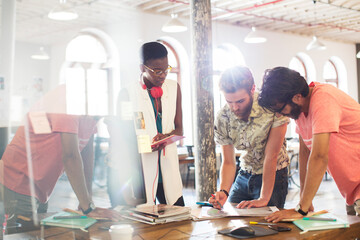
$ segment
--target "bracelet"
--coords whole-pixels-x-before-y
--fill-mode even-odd
[[[229,197],[229,194],[226,190],[222,189],[219,191],[225,193],[226,196]]]

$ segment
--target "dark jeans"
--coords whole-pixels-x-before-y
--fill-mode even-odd
[[[27,195],[20,194],[11,190],[4,186],[0,184],[1,193],[4,197],[3,201],[4,205],[4,213],[8,215],[8,219],[7,223],[10,225],[14,225],[16,221],[17,215],[29,216],[27,217],[32,216],[32,210],[31,197]],[[48,203],[42,203],[35,198],[35,201],[37,213],[46,213],[48,208]]]
[[[163,187],[163,183],[158,183],[158,186],[156,196],[157,199],[160,204],[167,204],[165,196]],[[185,206],[183,196],[182,196],[172,205],[181,206]]]
[[[228,201],[235,203],[239,203],[244,200],[251,200],[258,199],[260,196],[262,184],[262,174],[253,175],[244,171],[240,169],[235,181],[232,187]],[[275,182],[273,192],[271,198],[268,203],[268,206],[275,206],[279,208],[283,208],[285,203],[287,192],[288,194],[288,171],[286,167],[282,169],[277,171],[276,172]]]

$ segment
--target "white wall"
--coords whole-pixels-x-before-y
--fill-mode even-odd
[[[262,31],[268,39],[267,43],[257,44],[247,44],[243,42],[243,39],[250,29],[238,27],[217,23],[213,23],[213,47],[222,43],[230,43],[238,47],[243,54],[247,64],[253,71],[257,87],[261,87],[261,81],[264,70],[270,68],[277,66],[288,66],[289,60],[299,52],[304,52],[308,54],[314,62],[318,79],[321,80],[323,66],[328,59],[333,56],[339,57],[344,63],[346,67],[348,80],[348,92],[354,99],[358,100],[355,49],[355,44],[349,44],[331,41],[321,40],[328,48],[324,51],[305,51],[306,45],[311,41],[311,37],[305,37],[296,35]],[[120,79],[123,84],[132,81],[137,81],[139,76],[139,65],[138,50],[142,43],[149,41],[153,41],[163,36],[168,36],[176,38],[184,47],[188,52],[190,66],[191,64],[191,38],[190,34],[191,30],[181,33],[164,34],[161,30],[162,25],[171,18],[169,17],[142,13],[130,12],[122,16],[121,22],[105,26],[95,26],[111,36],[119,50],[120,62]],[[50,63],[43,62],[38,63],[28,60],[23,64],[15,64],[15,71],[22,75],[40,68],[47,80],[46,89],[53,89],[59,81],[59,72],[64,59],[65,48],[67,43],[71,39],[62,39],[62,41],[51,47],[51,56]],[[25,48],[25,44],[21,43],[17,53],[17,59],[29,59],[30,48],[36,49],[36,46],[29,45]],[[15,81],[27,81],[27,78],[17,75]],[[185,19],[180,20],[185,23],[190,27],[189,20]]]
[[[315,65],[317,82],[322,80],[323,67],[326,61],[333,56],[339,57],[344,63],[346,67],[348,80],[348,94],[357,100],[357,81],[355,49],[355,44],[350,44],[328,41],[321,39],[322,42],[326,45],[327,49],[323,51],[306,51],[306,47],[312,38],[308,37],[274,32],[258,31],[268,38],[267,42],[259,44],[248,44],[243,42],[244,37],[251,30],[243,28],[214,23],[213,25],[214,39],[214,46],[226,42],[230,43],[238,47],[243,54],[247,65],[252,69],[257,87],[261,87],[262,78],[264,70],[278,66],[283,66],[287,67],[292,57],[293,57],[299,52],[304,52],[311,57]]]
[[[30,57],[37,52],[39,52],[40,46],[21,42],[16,42],[15,47],[14,70],[14,78],[12,84],[12,102],[11,117],[12,121],[16,126],[20,122],[23,115],[35,101],[37,101],[50,86],[50,61],[46,60],[35,60]],[[46,46],[43,46],[48,53],[50,48]],[[42,86],[43,90],[42,92],[40,87],[42,81]],[[43,79],[40,81],[37,79]]]

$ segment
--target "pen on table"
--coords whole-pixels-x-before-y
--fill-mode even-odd
[[[274,223],[268,223],[258,222],[250,221],[249,224],[260,225],[278,225]]]
[[[84,219],[88,217],[84,215],[72,215],[70,216],[54,216],[53,219]]]
[[[197,205],[204,206],[208,206],[213,207],[213,205],[208,202],[196,202]]]
[[[223,207],[219,201],[217,199],[216,201],[217,203],[221,208],[222,210]],[[215,195],[213,194],[210,195],[215,199]]]
[[[337,219],[333,218],[328,218],[314,217],[304,217],[303,220],[310,220],[325,221],[337,221]]]
[[[31,221],[31,219],[27,217],[20,215],[18,215],[17,218],[18,218],[25,221]]]

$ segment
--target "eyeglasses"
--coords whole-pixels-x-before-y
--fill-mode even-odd
[[[280,113],[281,115],[281,113],[288,103],[284,103],[284,104],[281,108],[276,110],[274,109],[275,114],[276,113]]]
[[[168,64],[168,68],[164,70],[154,70],[145,65],[144,66],[144,67],[151,71],[153,73],[157,76],[161,76],[163,73],[166,74],[170,71],[171,71],[172,67],[169,65]]]

